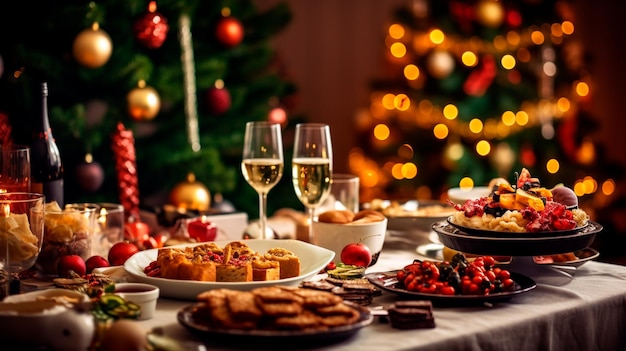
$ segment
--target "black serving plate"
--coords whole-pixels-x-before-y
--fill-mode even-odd
[[[486,295],[453,295],[431,294],[409,291],[404,288],[402,284],[394,280],[398,271],[396,271],[373,273],[366,274],[365,277],[373,284],[382,289],[396,294],[403,298],[411,299],[430,300],[439,307],[482,304],[508,301],[513,297],[530,291],[536,287],[535,281],[527,276],[513,272],[511,272],[511,277],[515,283],[513,291],[493,293]]]
[[[552,237],[565,236],[574,234],[586,228],[590,223],[586,223],[585,225],[567,230],[552,231],[546,232],[535,232],[531,233],[527,232],[518,232],[500,231],[481,229],[464,226],[453,222],[453,216],[449,216],[447,220],[449,224],[463,232],[476,236],[489,237],[506,237],[515,238],[522,237],[527,238],[531,237],[536,238],[542,238],[547,236]]]
[[[354,323],[321,330],[248,330],[221,328],[214,328],[198,322],[194,320],[192,312],[200,302],[180,309],[177,315],[178,322],[199,337],[208,342],[235,347],[280,349],[284,348],[291,349],[308,349],[336,343],[354,336],[360,329],[372,323],[374,317],[367,308],[348,301],[343,302],[359,311],[361,317]]]
[[[553,234],[549,232],[533,233],[529,236],[522,234],[512,237],[499,232],[491,232],[491,236],[477,235],[465,232],[445,221],[441,221],[433,224],[432,229],[436,232],[441,243],[448,247],[462,252],[481,255],[512,256],[533,256],[557,254],[576,251],[589,247],[595,238],[595,235],[603,229],[602,225],[590,220],[587,225],[579,230],[565,235]]]

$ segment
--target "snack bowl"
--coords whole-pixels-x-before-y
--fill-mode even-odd
[[[372,259],[370,266],[374,265],[377,261],[384,243],[387,229],[388,219],[383,217],[381,220],[362,223],[353,222],[349,223],[331,223],[314,220],[312,226],[313,242],[319,246],[330,250],[336,253],[332,261],[337,264],[341,262],[341,252],[345,246],[351,243],[357,243],[361,242],[369,248],[372,254]]]
[[[137,319],[149,319],[153,317],[156,310],[157,300],[159,296],[160,290],[157,286],[145,283],[116,283],[114,294],[121,297],[128,302],[132,302],[140,306],[141,311]]]

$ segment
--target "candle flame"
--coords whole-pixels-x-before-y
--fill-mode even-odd
[[[2,204],[1,212],[2,212],[3,217],[7,218],[10,217],[11,211],[10,204]]]

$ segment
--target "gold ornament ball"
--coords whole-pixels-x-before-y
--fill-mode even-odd
[[[169,194],[169,202],[178,209],[204,211],[208,211],[210,209],[211,201],[211,197],[209,189],[204,184],[197,182],[193,173],[189,173],[186,180],[180,183],[176,184]]]
[[[86,29],[80,32],[73,42],[73,57],[82,65],[89,68],[98,68],[104,65],[109,59],[111,57],[113,44],[110,37],[107,33],[96,26]]]
[[[491,0],[481,0],[477,5],[476,12],[476,16],[478,21],[485,26],[494,28],[499,27],[502,23],[505,17],[503,8],[501,3],[497,1]]]
[[[131,117],[137,121],[153,119],[158,113],[161,105],[159,94],[154,88],[147,86],[140,86],[130,91],[127,97],[128,107],[128,111]]]

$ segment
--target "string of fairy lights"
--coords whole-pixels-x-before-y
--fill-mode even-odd
[[[589,97],[592,89],[590,77],[586,76],[572,82],[565,89],[555,86],[555,77],[558,72],[555,48],[575,33],[575,24],[570,20],[509,30],[488,40],[474,36],[469,38],[447,33],[441,28],[432,27],[427,30],[420,30],[398,23],[389,24],[385,41],[388,60],[398,66],[407,87],[420,91],[429,79],[445,79],[459,63],[463,68],[473,70],[462,88],[465,95],[480,96],[498,72],[503,72],[510,84],[517,84],[524,78],[522,72],[534,72],[538,82],[538,99],[521,102],[516,110],[508,109],[494,116],[459,117],[463,113],[455,102],[439,104],[426,96],[412,97],[404,92],[376,91],[371,94],[369,109],[360,113],[357,119],[357,128],[371,130],[371,143],[380,147],[393,145],[393,128],[404,125],[430,130],[435,138],[446,141],[443,162],[455,163],[468,151],[462,145],[462,141],[473,146],[473,152],[482,157],[490,157],[500,173],[509,173],[516,155],[503,139],[532,127],[540,127],[542,137],[547,140],[555,138],[554,120],[569,118],[577,112],[577,105]],[[358,147],[350,151],[349,164],[351,171],[359,175],[363,189],[383,187],[391,182],[416,178],[420,167],[412,161],[414,150],[410,143],[404,143],[397,148],[395,160],[380,165]],[[590,175],[575,181],[573,188],[578,196],[599,192],[609,197],[615,190],[615,180],[607,179],[600,183]],[[483,16],[485,24],[499,25],[502,20],[502,9],[498,1],[480,0],[475,11]],[[592,164],[596,158],[596,149],[591,139],[585,138],[577,151],[576,158],[580,164]],[[548,173],[558,174],[562,163],[556,158],[550,158],[544,166]],[[432,198],[432,190],[423,184],[416,191],[416,198]],[[478,184],[470,177],[463,177],[457,185],[462,188],[470,188]]]

